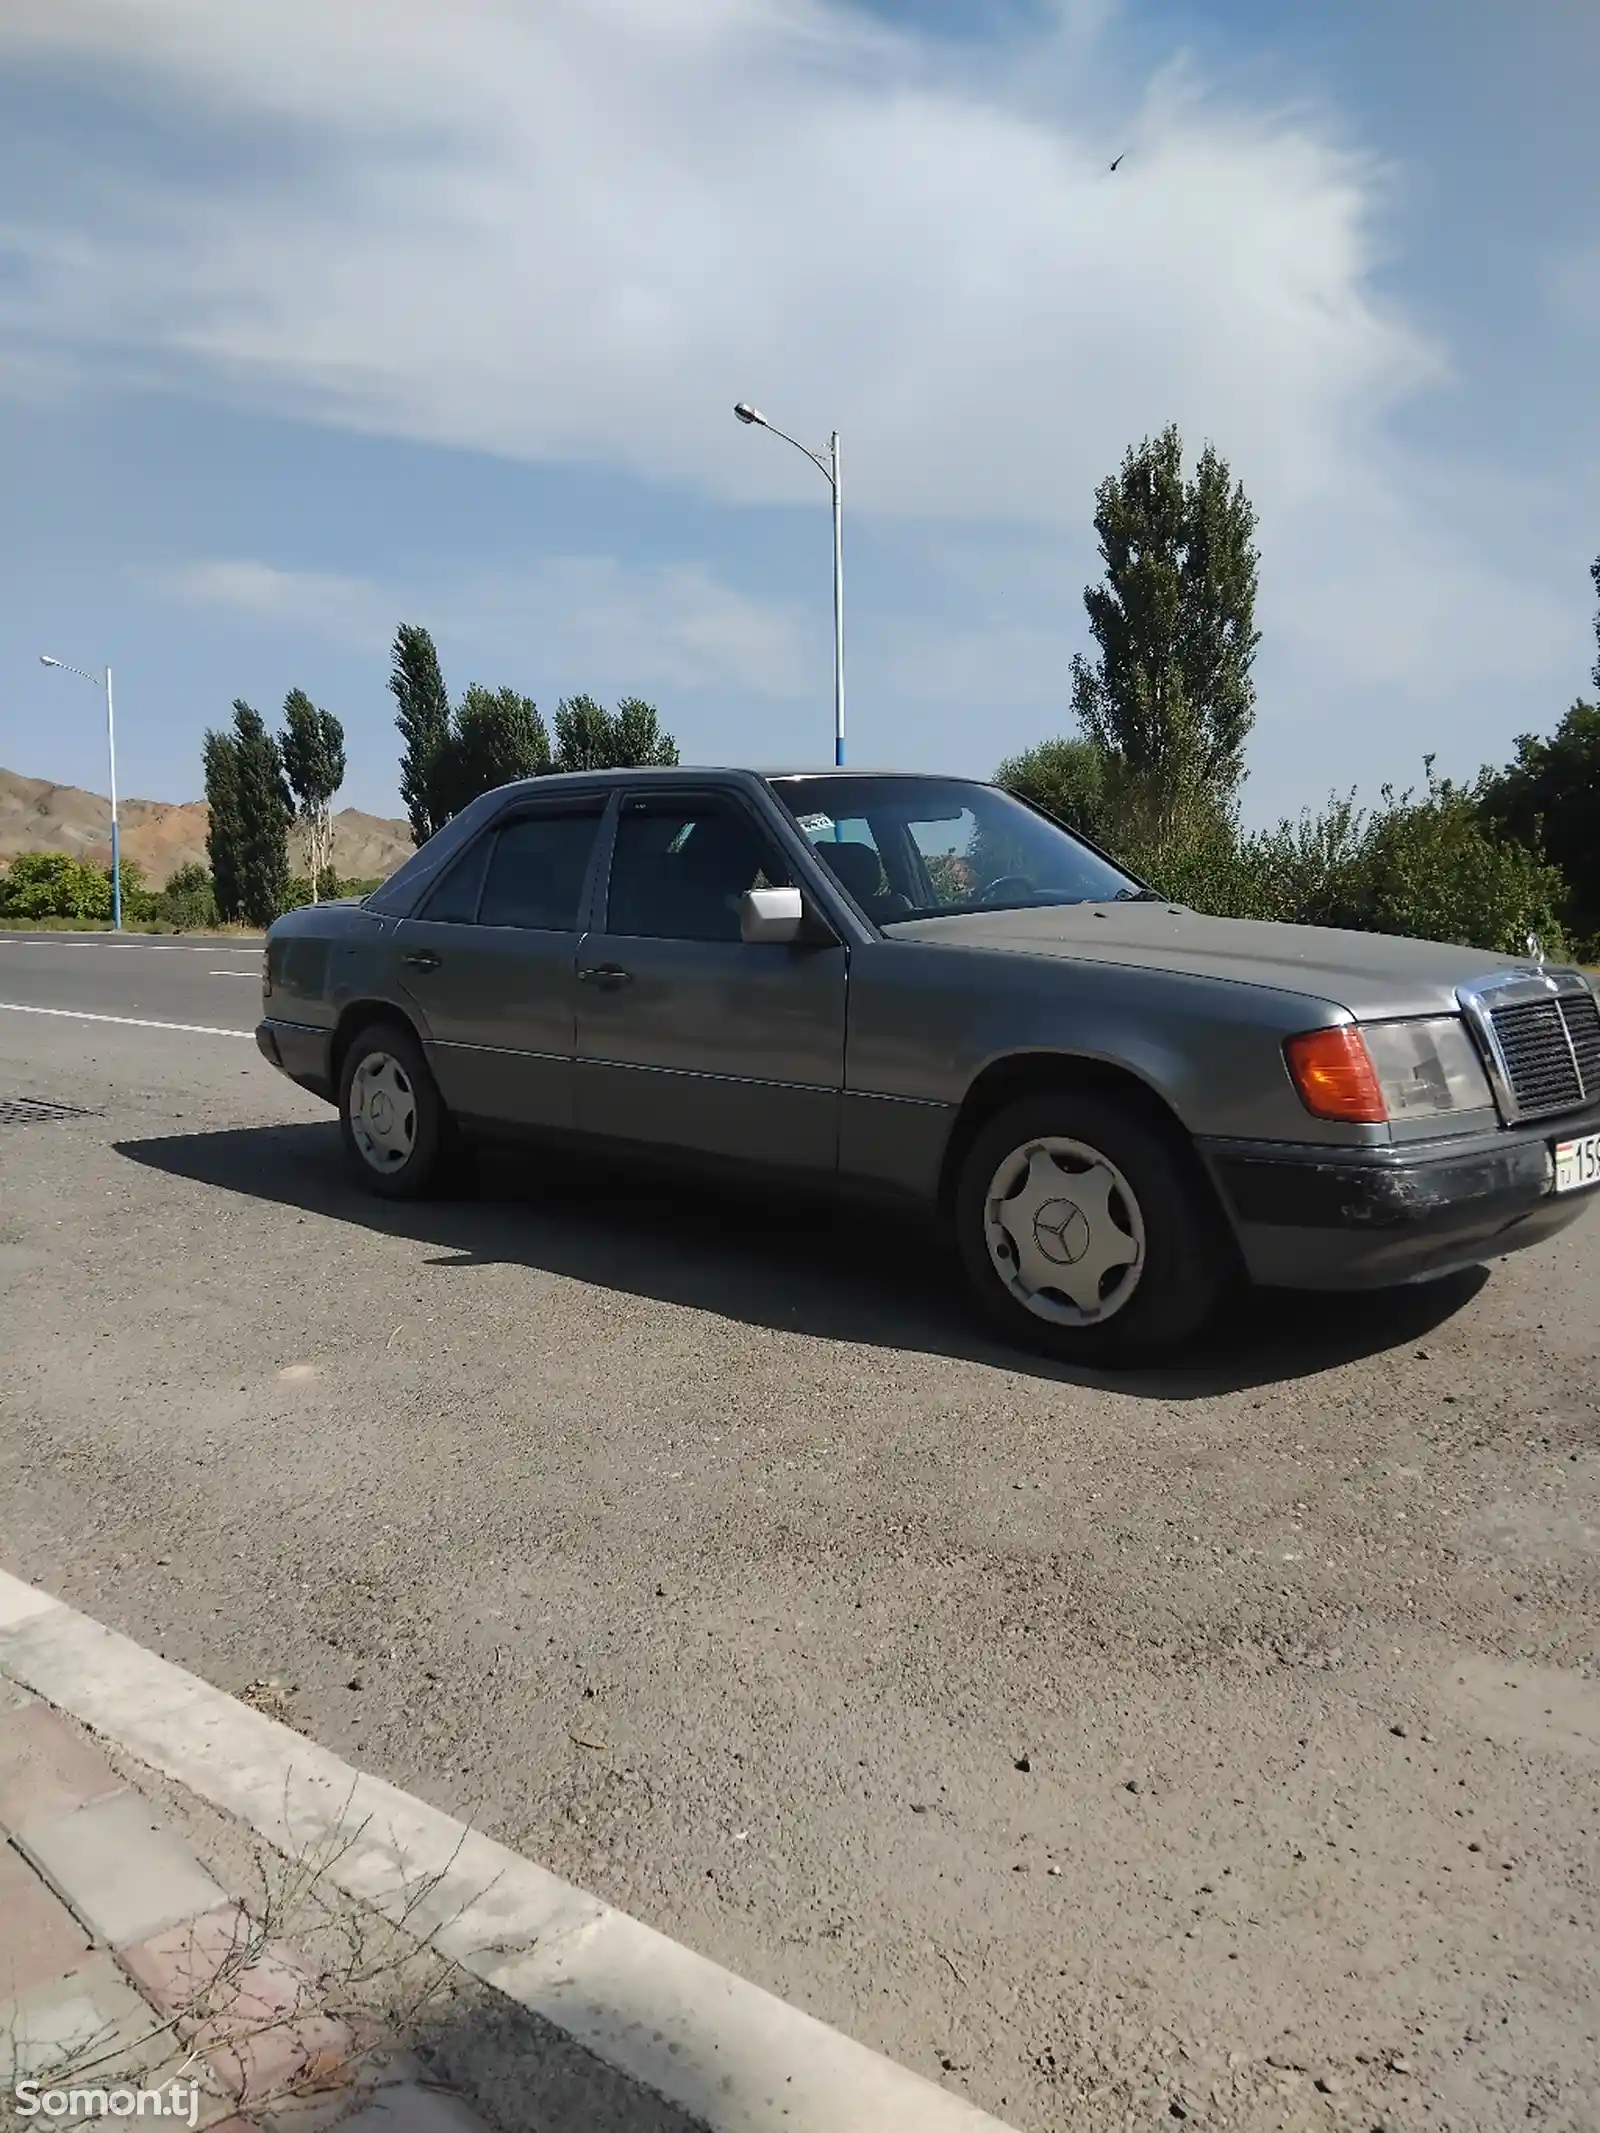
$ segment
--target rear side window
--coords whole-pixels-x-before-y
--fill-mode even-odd
[[[446,875],[423,906],[420,916],[430,922],[469,924],[475,920],[493,838],[486,836],[481,838]]]
[[[495,834],[477,912],[478,925],[561,931],[577,930],[582,891],[604,807],[516,819]]]

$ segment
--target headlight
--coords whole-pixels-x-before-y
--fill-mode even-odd
[[[1312,1115],[1352,1123],[1382,1124],[1490,1107],[1492,1097],[1484,1068],[1467,1029],[1457,1016],[1363,1024],[1345,1024],[1292,1037],[1285,1046],[1286,1063],[1300,1098]]]
[[[1365,1026],[1363,1033],[1392,1121],[1490,1107],[1492,1096],[1484,1067],[1473,1041],[1459,1016],[1445,1016],[1423,1020],[1389,1022]]]

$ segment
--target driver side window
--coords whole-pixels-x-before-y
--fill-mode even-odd
[[[741,807],[718,796],[704,800],[626,799],[618,819],[607,902],[607,929],[612,935],[737,943],[741,938],[740,906],[743,893],[752,888],[791,885],[789,870],[767,836]]]

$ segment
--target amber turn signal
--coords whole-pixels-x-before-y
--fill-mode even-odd
[[[1371,1056],[1358,1027],[1348,1024],[1305,1033],[1289,1039],[1283,1047],[1290,1076],[1304,1105],[1316,1117],[1349,1123],[1384,1124],[1388,1117],[1387,1106]]]

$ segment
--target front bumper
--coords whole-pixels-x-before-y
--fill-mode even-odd
[[[1428,1279],[1539,1243],[1575,1221],[1600,1190],[1554,1194],[1553,1142],[1600,1130],[1599,1108],[1541,1126],[1430,1144],[1361,1148],[1212,1141],[1202,1147],[1231,1214],[1248,1273],[1259,1284],[1290,1287],[1337,1289],[1375,1288]]]
[[[336,1101],[331,1072],[332,1031],[326,1028],[282,1021],[269,1017],[261,1022],[255,1031],[258,1048],[266,1059],[297,1084],[326,1101]]]

